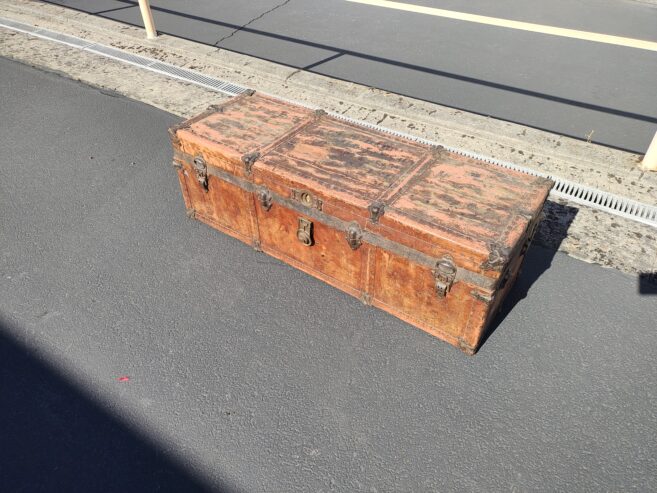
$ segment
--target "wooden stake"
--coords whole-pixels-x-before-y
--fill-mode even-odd
[[[642,168],[646,170],[657,171],[657,132],[656,132],[642,161]]]
[[[149,0],[139,0],[139,5],[144,24],[147,34],[147,39],[155,39],[157,36],[151,11]]]

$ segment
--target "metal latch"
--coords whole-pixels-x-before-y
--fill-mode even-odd
[[[352,222],[348,227],[346,233],[346,238],[349,245],[352,250],[356,250],[361,246],[363,234],[361,229],[357,222]]]
[[[298,221],[297,239],[306,246],[313,246],[313,223],[305,218],[299,218]]]
[[[203,187],[206,192],[208,191],[208,183],[207,166],[202,156],[199,155],[194,158],[193,162],[193,166],[196,176],[198,183]]]
[[[256,193],[259,202],[264,211],[268,211],[272,208],[273,198],[271,192],[266,188],[259,188]]]
[[[323,207],[323,203],[322,200],[316,197],[308,191],[304,190],[299,190],[293,189],[291,192],[292,199],[308,207],[314,208],[321,211]]]
[[[437,295],[441,298],[444,298],[451,288],[455,279],[457,270],[456,266],[451,256],[447,255],[438,260],[432,272],[434,277],[435,287]]]

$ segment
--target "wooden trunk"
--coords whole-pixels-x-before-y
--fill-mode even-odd
[[[477,350],[487,327],[515,279],[553,182],[498,167],[434,147],[352,124],[333,117],[260,94],[248,93],[237,97],[171,129],[174,158],[188,214],[385,311],[472,354]]]

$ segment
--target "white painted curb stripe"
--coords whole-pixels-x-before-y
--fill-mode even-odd
[[[657,51],[657,42],[577,30],[492,17],[422,6],[386,0],[345,0],[349,2],[368,5],[439,17],[500,27],[556,36],[595,42],[651,51]]]

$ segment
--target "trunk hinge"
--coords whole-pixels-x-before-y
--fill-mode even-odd
[[[538,229],[538,227],[541,221],[541,218],[539,218],[533,223],[528,226],[528,232],[520,252],[520,256],[524,255],[529,248]]]

